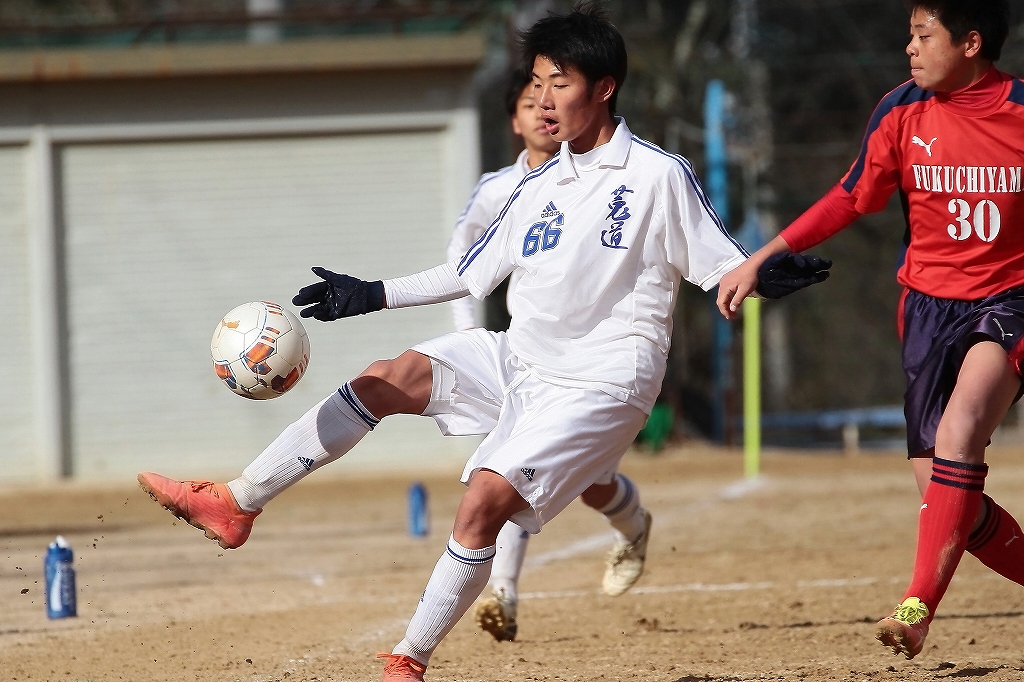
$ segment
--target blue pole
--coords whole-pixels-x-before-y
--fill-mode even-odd
[[[706,183],[710,200],[722,222],[728,226],[729,220],[727,157],[725,134],[725,109],[726,91],[722,80],[711,80],[706,87],[704,112],[705,150],[707,170]],[[726,439],[727,400],[732,382],[732,326],[717,310],[715,303],[716,292],[712,292],[711,300],[713,327],[712,369],[713,387],[712,404],[713,410],[712,428],[714,440],[721,443]]]
[[[707,166],[707,183],[709,196],[716,211],[724,223],[729,223],[728,199],[727,155],[724,126],[726,93],[723,82],[719,80],[712,80],[707,84],[704,110],[705,126],[705,150]]]

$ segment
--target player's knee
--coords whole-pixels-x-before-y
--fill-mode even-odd
[[[528,505],[515,488],[504,478],[493,472],[481,470],[475,474],[460,503],[455,519],[454,532],[456,541],[470,548],[479,548],[493,544],[501,528],[512,515],[527,508]]]
[[[485,540],[493,540],[504,524],[508,520],[501,507],[479,495],[474,495],[467,492],[460,505],[457,516],[455,526],[456,539],[459,540],[459,535],[467,535]],[[487,541],[483,544],[493,544],[493,541]]]
[[[402,382],[402,378],[400,368],[396,366],[396,359],[390,359],[388,360],[377,360],[372,363],[360,374],[359,378],[367,381],[379,386],[386,385],[398,387]]]
[[[430,382],[432,373],[429,358],[414,351],[406,351],[396,358],[388,360],[377,360],[367,367],[360,376],[372,377],[399,388],[403,388],[419,383]]]
[[[961,409],[946,410],[936,431],[936,455],[945,459],[972,463],[983,461],[985,448],[991,435],[988,431],[987,424],[989,420],[982,410],[976,407],[966,406]]]
[[[407,351],[395,359],[375,361],[352,382],[353,389],[368,410],[378,418],[397,413],[420,414],[425,407],[429,399],[432,382],[432,371],[429,359],[422,355],[413,351]]]

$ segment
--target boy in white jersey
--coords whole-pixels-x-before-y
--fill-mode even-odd
[[[529,72],[517,67],[510,75],[506,90],[504,103],[513,133],[522,140],[524,148],[512,165],[482,175],[457,221],[447,247],[447,261],[458,261],[473,245],[490,225],[524,177],[531,171],[551,159],[559,150],[560,144],[548,134],[538,106],[533,97],[532,78]],[[471,297],[462,297],[451,302],[454,325],[457,331],[478,327]]]
[[[522,138],[525,148],[513,165],[482,176],[455,226],[448,248],[448,261],[457,261],[480,239],[521,181],[531,171],[551,159],[561,146],[547,132],[541,109],[535,102],[531,75],[523,69],[516,69],[511,76],[504,100],[513,132]],[[635,484],[618,472],[608,486],[601,484],[594,485],[581,496],[585,503],[606,514],[616,533],[615,543],[608,556],[602,588],[610,596],[619,596],[632,587],[642,574],[651,523],[650,514],[641,507]],[[490,593],[477,604],[474,615],[478,625],[499,641],[512,641],[517,633],[518,581],[528,544],[529,533],[509,520],[498,534],[490,578]],[[462,297],[451,302],[455,329],[466,330],[477,327],[471,297]],[[511,295],[520,272],[513,272],[509,284],[509,308],[511,312]]]
[[[393,360],[377,361],[286,429],[239,477],[230,483],[178,482],[150,473],[139,479],[161,504],[225,544],[242,544],[264,503],[312,470],[345,454],[385,416],[398,413],[431,415],[445,434],[488,434],[464,468],[465,490],[450,539],[427,584],[405,636],[386,658],[383,681],[422,680],[432,652],[486,586],[499,531],[509,519],[533,534],[574,499],[596,484],[609,483],[622,455],[640,430],[661,388],[671,336],[672,312],[681,278],[708,290],[747,257],[722,226],[687,162],[631,135],[623,120],[613,118],[615,99],[626,72],[626,48],[619,32],[595,10],[588,8],[541,20],[522,36],[524,64],[532,69],[535,100],[543,110],[547,133],[562,144],[558,155],[528,174],[479,240],[458,260],[406,278],[369,282],[314,267],[324,281],[302,288],[292,303],[306,306],[301,315],[327,321],[377,310],[448,301],[471,293],[480,299],[512,272],[521,274],[511,296],[512,322],[507,335],[477,329],[452,333],[418,345]]]

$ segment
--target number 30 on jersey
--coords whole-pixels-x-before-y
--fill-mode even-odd
[[[991,200],[981,200],[973,209],[968,202],[962,199],[950,199],[948,206],[949,212],[956,217],[956,225],[951,223],[947,227],[948,235],[958,241],[968,240],[974,232],[984,242],[993,242],[998,235],[1001,225],[1000,213],[997,205]]]
[[[563,215],[557,215],[553,220],[536,222],[528,230],[524,240],[522,253],[524,257],[529,257],[540,251],[546,251],[554,248],[558,244],[561,233],[559,226],[563,226]]]

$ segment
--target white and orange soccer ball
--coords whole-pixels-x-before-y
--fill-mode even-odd
[[[211,352],[215,373],[231,391],[246,398],[263,400],[278,397],[293,387],[302,376],[309,362],[310,346],[307,334],[296,316],[276,303],[264,301],[242,304],[228,312],[218,324],[211,343]]]

